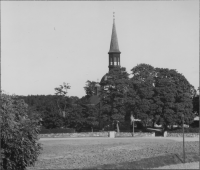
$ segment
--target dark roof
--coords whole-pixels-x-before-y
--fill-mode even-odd
[[[120,52],[119,49],[117,35],[115,24],[115,20],[113,20],[113,24],[112,33],[110,47],[109,53],[116,52]]]

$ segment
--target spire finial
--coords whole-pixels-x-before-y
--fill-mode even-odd
[[[115,22],[115,12],[113,12],[113,19]]]

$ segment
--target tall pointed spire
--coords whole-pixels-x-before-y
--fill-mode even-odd
[[[116,52],[120,52],[119,49],[117,35],[115,23],[115,19],[114,12],[113,13],[113,24],[112,33],[110,47],[109,53]]]
[[[120,56],[121,52],[119,50],[117,35],[116,30],[115,23],[114,12],[113,14],[113,23],[112,34],[111,38],[110,49],[108,53],[109,55],[109,72],[112,68],[119,67],[120,67]]]

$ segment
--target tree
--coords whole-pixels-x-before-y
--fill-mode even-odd
[[[164,127],[166,129],[168,125],[172,125],[176,124],[181,125],[181,119],[183,113],[185,118],[185,123],[188,124],[192,122],[194,117],[194,115],[192,112],[192,96],[194,95],[195,91],[194,87],[191,85],[183,75],[179,73],[175,70],[170,69],[156,68],[157,76],[156,74],[155,81],[154,95],[153,99],[155,103],[155,115],[159,115],[161,123]]]
[[[25,170],[27,166],[32,166],[35,162],[40,153],[41,147],[39,143],[37,142],[38,138],[39,124],[39,119],[32,119],[28,117],[28,105],[24,101],[19,99],[15,96],[10,96],[6,94],[2,94],[1,97],[2,104],[1,107],[1,120],[0,118],[1,124],[1,156],[2,160],[1,165],[1,169],[10,170],[10,169],[15,170]]]
[[[125,106],[126,100],[126,94],[128,87],[129,80],[128,75],[124,68],[113,68],[113,69],[109,71],[110,72],[106,74],[100,84],[101,86],[100,93],[100,97],[102,105],[102,115],[101,115],[105,122],[106,121],[110,123],[124,121],[124,120],[126,112]]]
[[[155,72],[155,68],[150,65],[146,64],[139,64],[131,70],[132,72],[133,77],[130,80],[128,95],[129,99],[128,101],[128,105],[129,113],[133,112],[133,114],[134,118],[138,118],[141,119],[144,125],[147,126],[148,122],[153,119],[153,109],[152,111],[153,102],[152,98],[154,94],[154,90],[153,92],[155,80],[154,79],[156,74]]]
[[[192,112],[192,99],[195,93],[196,93],[194,88],[187,80],[183,75],[172,69],[162,68],[155,68],[147,64],[140,64],[133,68],[132,71],[133,76],[130,81],[128,95],[129,98],[128,103],[129,107],[137,118],[141,119],[143,123],[147,125],[150,120],[153,123],[162,124],[165,129],[170,125],[178,124],[179,126],[181,123],[181,117],[183,113],[185,116],[185,122],[188,124],[192,122],[194,115]]]
[[[42,124],[45,128],[50,129],[60,128],[63,127],[64,123],[64,119],[63,116],[62,116],[57,113],[48,112],[48,114],[47,112],[43,118]]]
[[[83,113],[83,107],[77,104],[78,105],[71,105],[67,110],[67,111],[66,115],[64,119],[64,123],[65,127],[74,128],[75,128],[75,130],[79,132],[84,128],[85,122],[86,122],[85,117]]]
[[[57,104],[59,111],[60,115],[66,116],[65,115],[65,113],[67,104],[66,97],[68,88],[69,90],[70,88],[69,84],[66,84],[64,81],[63,85],[60,85],[60,87],[55,88],[56,93],[55,94],[59,96],[57,100]]]
[[[95,81],[91,81],[87,80],[86,85],[84,88],[86,93],[87,97],[90,97],[94,95],[95,93],[95,88],[96,82]]]
[[[69,103],[72,104],[78,104],[79,102],[79,97],[75,96],[70,96],[69,99]]]
[[[28,114],[31,114],[29,115],[35,117],[39,117],[39,118],[44,128],[59,128],[63,126],[63,112],[62,115],[58,109],[58,102],[59,100],[59,105],[63,110],[65,103],[67,108],[69,103],[70,105],[71,100],[70,98],[66,96],[64,101],[63,99],[62,101],[62,96],[56,95],[32,95],[30,96],[18,96],[19,99],[23,99],[29,106],[28,107]]]
[[[90,104],[90,100],[89,99],[91,98],[86,95],[82,97],[81,97],[79,101],[78,100],[79,104]]]
[[[84,109],[83,110],[83,114],[85,118],[86,122],[85,120],[85,127],[88,128],[92,128],[90,129],[97,128],[99,124],[99,111],[98,107],[89,105],[83,105]]]
[[[32,95],[30,96],[19,96],[20,99],[24,99],[30,105],[27,109],[31,110],[31,115],[34,116],[42,118],[42,123],[43,127],[49,129],[65,127],[75,128],[78,132],[82,129],[87,128],[89,127],[91,130],[91,126],[96,127],[95,122],[96,119],[98,119],[98,116],[96,112],[93,112],[93,110],[96,110],[96,107],[92,108],[88,107],[84,108],[83,105],[87,106],[88,103],[89,105],[89,100],[84,97],[80,99],[76,96],[69,96],[71,97],[65,96],[64,100],[62,97],[64,96],[56,95]],[[58,108],[58,104],[59,102],[59,107],[63,110],[65,107],[65,114],[61,114],[59,109]]]

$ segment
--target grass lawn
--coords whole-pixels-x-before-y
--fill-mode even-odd
[[[112,139],[108,138],[91,138],[77,139],[67,138],[69,139],[58,140],[54,140],[40,141],[43,145],[43,150],[41,155],[36,163],[35,167],[28,168],[28,170],[37,169],[104,169],[141,169],[154,168],[174,164],[179,164],[183,162],[182,155],[182,142],[172,140],[165,138],[116,138]],[[198,155],[199,147],[199,141],[190,141],[185,142],[186,162],[197,162],[199,159]]]

